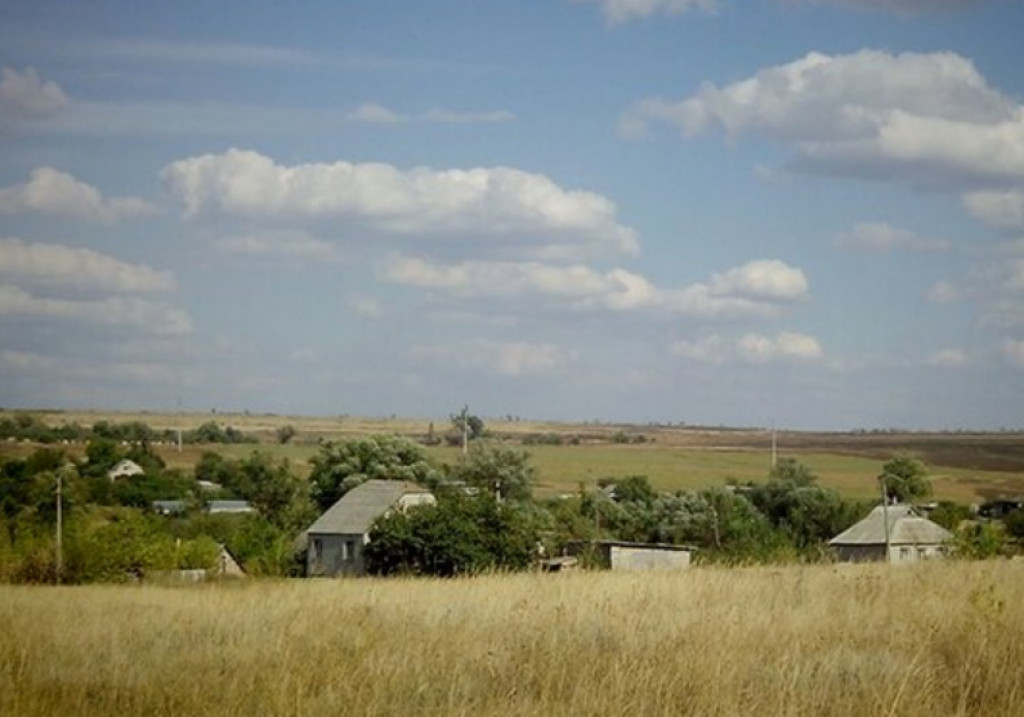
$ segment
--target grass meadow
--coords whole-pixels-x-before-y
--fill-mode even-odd
[[[580,445],[526,445],[538,470],[537,496],[544,497],[576,492],[581,484],[591,487],[599,478],[639,474],[648,476],[657,490],[674,491],[720,485],[728,481],[764,480],[769,469],[771,437],[768,431],[486,419],[489,430],[514,444],[528,435],[553,435],[582,438]],[[778,437],[780,455],[795,457],[809,467],[827,484],[849,498],[874,498],[881,465],[898,450],[909,450],[920,456],[930,467],[935,498],[971,503],[995,496],[1024,495],[1024,433],[825,433],[781,431]],[[299,474],[308,474],[308,460],[316,451],[317,440],[392,433],[413,437],[425,436],[432,422],[439,435],[450,428],[446,418],[303,417],[254,414],[203,414],[86,412],[60,411],[39,414],[50,424],[142,421],[157,429],[190,429],[212,419],[260,437],[260,445],[186,445],[181,452],[169,445],[155,446],[169,466],[190,470],[204,451],[212,450],[238,458],[247,456],[255,447],[291,461]],[[280,445],[274,441],[277,427],[291,424],[300,432],[294,444]],[[429,455],[444,463],[457,460],[459,448],[437,446],[426,449]],[[35,446],[0,442],[0,455],[26,456]],[[638,445],[610,441],[617,433],[643,437],[649,441]],[[73,455],[81,456],[83,445],[66,446]]]
[[[0,587],[0,714],[19,715],[577,715],[1020,715],[1024,707],[1024,562],[934,563],[913,566],[705,567],[674,573],[593,573],[500,575],[451,580],[249,581],[177,588],[152,586]]]

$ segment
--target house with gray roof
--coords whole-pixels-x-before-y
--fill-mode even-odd
[[[947,530],[919,514],[912,505],[895,504],[887,507],[880,505],[875,507],[867,517],[829,541],[839,560],[846,562],[887,561],[895,563],[905,563],[946,557],[949,553],[953,535]],[[886,516],[888,520],[888,541],[886,533]],[[885,550],[888,543],[888,556]]]
[[[129,459],[122,459],[107,472],[108,477],[112,482],[122,478],[129,478],[144,474],[144,469],[137,463]]]
[[[404,511],[417,506],[436,503],[435,498],[427,489],[410,482],[372,479],[349,491],[314,522],[306,531],[307,559],[307,576],[361,575],[365,572],[363,549],[368,542],[370,529],[378,518],[396,510]]]

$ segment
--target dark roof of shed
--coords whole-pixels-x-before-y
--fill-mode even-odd
[[[404,495],[412,493],[430,493],[427,489],[410,482],[373,479],[367,481],[348,492],[316,520],[307,530],[307,534],[364,534],[369,531],[374,521],[392,507]]]

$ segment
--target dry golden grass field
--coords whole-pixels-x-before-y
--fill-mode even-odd
[[[682,490],[721,484],[728,480],[763,480],[768,470],[771,439],[767,431],[705,428],[524,421],[487,418],[486,425],[494,435],[514,443],[529,435],[548,434],[580,439],[580,445],[527,445],[539,472],[536,493],[542,497],[571,492],[602,477],[643,474],[660,490]],[[936,498],[968,503],[998,496],[1024,495],[1024,433],[825,433],[780,431],[777,438],[781,454],[798,458],[819,475],[821,482],[852,498],[874,497],[881,465],[897,450],[912,450],[930,465]],[[450,427],[445,417],[430,419],[289,416],[246,414],[194,414],[49,411],[37,413],[50,424],[77,423],[88,426],[102,419],[115,422],[142,421],[157,429],[191,429],[210,419],[258,436],[262,442],[259,448],[290,459],[300,473],[308,470],[307,459],[315,453],[317,440],[386,433],[395,433],[415,438],[425,436],[432,422],[440,435]],[[215,450],[234,456],[246,456],[255,446],[244,444],[227,446],[186,446],[180,454],[172,445],[156,447],[170,466],[190,469],[204,450]],[[293,445],[275,445],[275,430],[283,425],[293,425],[299,432]],[[458,449],[437,446],[428,452],[440,461],[456,461]],[[33,446],[0,443],[0,455],[26,455]],[[616,433],[645,436],[644,444],[624,444],[611,442]],[[67,446],[72,453],[80,454],[82,446]]]
[[[812,715],[817,716],[1024,715],[1024,562],[733,568],[702,567],[675,573],[524,574],[451,580],[252,581],[176,588],[148,586],[0,587],[0,714],[9,715],[502,715]]]

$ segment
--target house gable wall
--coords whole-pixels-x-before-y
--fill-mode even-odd
[[[307,576],[318,576],[359,575],[365,572],[363,549],[368,537],[363,534],[332,534],[310,533],[307,554]]]

